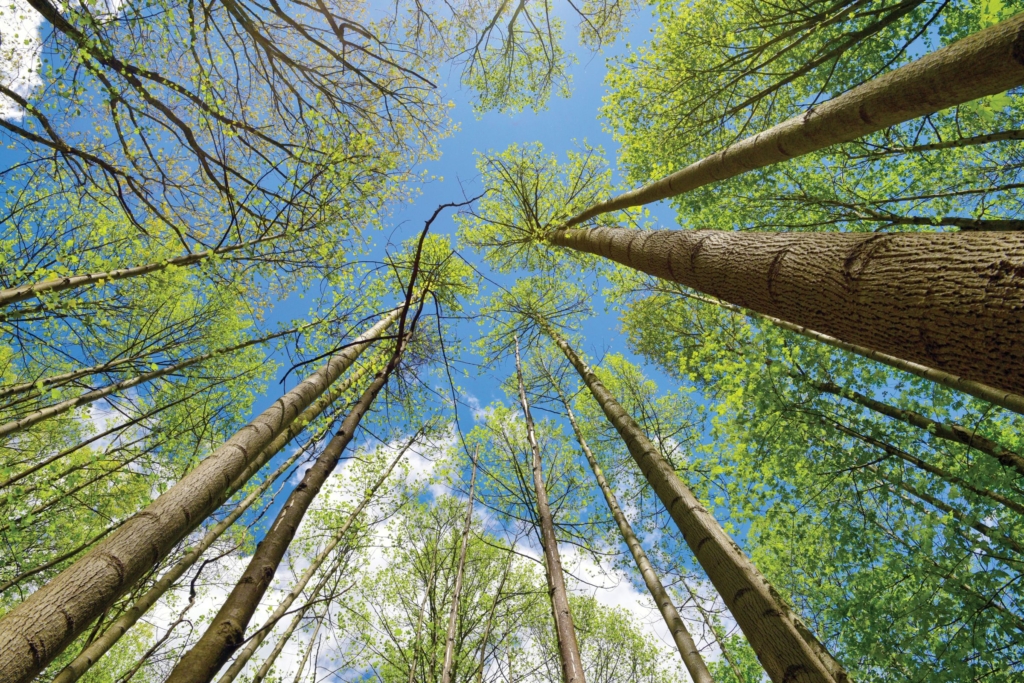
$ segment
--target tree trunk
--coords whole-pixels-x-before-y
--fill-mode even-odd
[[[56,676],[52,683],[72,683],[77,680],[115,644],[202,555],[262,495],[267,491],[276,479],[302,456],[313,442],[312,438],[309,443],[289,458],[247,496],[221,521],[210,529],[199,543],[195,546],[151,587],[149,591],[105,630],[103,634],[93,641],[69,664]],[[288,428],[274,439],[232,484],[232,493],[242,488],[248,480],[279,452],[313,420],[369,370],[371,364],[363,363],[350,377],[315,402],[295,419]]]
[[[238,654],[228,671],[219,679],[219,683],[226,683],[236,677],[270,634],[276,623],[286,616],[290,608],[322,565],[344,540],[357,518],[374,497],[398,463],[422,432],[417,432],[396,455],[382,474],[365,494],[358,505],[347,517],[345,522],[297,580],[259,631],[250,638],[245,646]],[[258,598],[252,605],[241,630],[242,634],[258,603]],[[230,596],[217,617],[227,613],[231,600]],[[250,574],[248,570],[238,584],[237,591]],[[262,569],[253,564],[257,559],[255,553],[249,567],[258,570]],[[277,520],[281,520],[288,507],[287,502]],[[221,663],[235,650],[233,646]],[[210,675],[211,678],[221,666],[219,664]],[[322,583],[313,594],[317,593],[323,588]],[[206,632],[210,633],[217,619]],[[272,529],[279,527],[276,520]],[[249,609],[248,604],[243,609]],[[343,423],[342,430],[346,429]]]
[[[489,639],[496,610],[504,588],[508,575],[511,570],[515,554],[510,546],[508,554],[508,560],[503,570],[502,575],[495,593],[491,608],[488,613],[488,617],[485,626],[481,642],[479,662],[477,672],[477,683],[483,683],[483,679],[486,661],[487,643]]]
[[[267,342],[295,332],[295,328],[250,340],[193,357],[165,367],[116,382],[32,412],[22,417],[0,425],[0,438],[23,430],[51,418],[69,411],[76,407],[87,405],[110,395],[180,371],[187,368],[220,356],[252,346]]]
[[[106,282],[136,277],[163,270],[169,267],[183,267],[196,264],[212,256],[229,253],[275,240],[286,235],[283,233],[243,243],[185,255],[154,263],[102,272],[63,277],[7,289],[0,290],[0,307],[34,298],[45,292],[58,292],[81,287],[96,283],[102,284]]]
[[[272,582],[279,565],[309,507],[335,468],[364,416],[398,364],[407,341],[407,333],[398,343],[387,367],[378,372],[342,424],[338,431],[291,494],[251,558],[244,573],[198,642],[182,656],[165,683],[208,683],[244,640],[246,628],[260,601]]]
[[[982,383],[973,381],[917,363],[910,362],[866,347],[848,343],[802,326],[787,322],[775,317],[758,313],[738,306],[714,299],[684,292],[679,292],[682,296],[713,305],[756,320],[764,320],[776,326],[796,333],[806,337],[861,356],[942,385],[1020,414],[1024,414],[1024,395],[1008,393]]]
[[[979,434],[974,430],[955,423],[949,424],[936,421],[912,410],[894,407],[855,391],[843,388],[831,382],[820,382],[808,379],[810,385],[819,391],[832,394],[856,403],[880,414],[926,431],[933,436],[964,445],[993,457],[1004,466],[1016,470],[1019,474],[1024,475],[1024,459],[1018,454]],[[795,377],[803,379],[801,375],[791,373]]]
[[[614,494],[583,435],[578,425],[574,414],[560,388],[555,386],[575,435],[596,479],[614,519],[643,579],[669,630],[693,683],[714,683],[697,646],[642,547],[632,528],[618,504]]]
[[[337,379],[373,341],[398,319],[402,307],[390,312],[346,349],[332,357],[326,365],[283,396],[200,463],[195,469],[96,547],[0,619],[0,671],[4,672],[7,683],[27,683],[47,665],[91,623],[108,609],[122,593],[130,588],[165,556],[183,538],[197,527],[233,493],[231,486],[266,446]]]
[[[955,475],[895,446],[859,432],[833,419],[828,419],[826,422],[845,434],[877,448],[891,456],[895,456],[918,469],[936,476],[949,484],[970,492],[979,497],[983,497],[1020,515],[1024,515],[1024,507],[1019,503],[1008,498],[1001,493],[976,486]]]
[[[587,230],[556,231],[550,239],[553,244],[596,254],[649,274],[684,285],[742,307],[818,331],[842,340],[1019,394],[1024,393],[1024,353],[1015,330],[1024,329],[1024,235],[1016,233],[865,234],[861,233],[765,233],[722,231],[645,231],[606,227]]]
[[[445,654],[441,677],[441,683],[451,683],[454,664],[456,630],[458,621],[458,613],[463,582],[464,569],[467,557],[469,536],[471,531],[474,495],[479,449],[473,455],[473,463],[466,517],[462,534],[459,560],[457,566],[446,638]]]
[[[525,391],[519,352],[518,337],[515,341],[515,355],[520,399],[524,414],[527,436],[532,452],[532,467],[542,548],[544,557],[554,620],[554,624],[562,667],[563,683],[585,683],[581,659],[562,569],[541,463],[539,445],[536,438],[533,421]]]
[[[847,674],[790,609],[779,595],[679,477],[638,425],[625,411],[592,371],[566,342],[543,321],[538,321],[577,371],[608,419],[623,439],[630,453],[676,523],[685,540],[741,628],[768,674],[775,683],[794,683],[798,681],[840,683],[848,680]]]
[[[927,55],[916,61],[872,80],[752,137],[747,138],[659,180],[589,208],[568,221],[564,227],[577,225],[606,212],[642,205],[682,194],[700,187],[864,136],[885,128],[983,97],[1000,93],[1024,83],[1024,14],[1019,14]]]

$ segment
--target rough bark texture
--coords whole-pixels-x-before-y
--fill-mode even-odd
[[[242,500],[227,516],[208,531],[200,542],[159,579],[142,597],[95,639],[69,664],[58,675],[52,683],[74,683],[113,646],[202,555],[272,484],[289,467],[306,451],[304,447],[288,459],[258,487]],[[355,382],[361,379],[370,368],[370,363],[364,363],[343,382],[331,388],[328,394],[322,396],[294,420],[285,431],[278,435],[236,479],[231,486],[231,494],[243,487],[247,481],[279,452],[330,404],[339,397]]]
[[[692,294],[684,294],[689,298],[720,306],[725,309],[756,319],[765,320],[780,328],[789,330],[811,339],[848,351],[964,393],[1024,415],[1024,395],[1006,392],[983,383],[967,380],[959,376],[917,363],[912,362],[862,346],[851,344],[813,330],[777,318],[752,311],[721,301]]]
[[[456,633],[458,621],[458,613],[462,589],[465,565],[467,557],[469,536],[471,531],[475,484],[479,450],[474,452],[468,504],[465,521],[462,533],[460,553],[452,596],[452,604],[450,612],[446,638],[446,645],[441,677],[441,683],[451,683],[453,675]]]
[[[632,456],[677,525],[685,540],[752,646],[766,672],[775,683],[816,682],[840,683],[849,680],[847,674],[795,615],[780,596],[679,477],[638,425],[626,412],[592,371],[566,342],[548,327],[549,334],[575,368],[608,419],[623,439]]]
[[[842,397],[878,413],[924,430],[935,437],[962,444],[993,457],[1004,466],[1016,470],[1019,474],[1024,475],[1024,459],[1018,454],[1005,448],[996,442],[981,435],[974,430],[955,423],[949,424],[936,421],[912,410],[898,408],[876,400],[858,392],[843,388],[832,382],[810,381],[811,386],[820,391]]]
[[[620,507],[597,461],[578,426],[575,416],[568,403],[559,391],[560,397],[575,435],[594,474],[608,506],[624,540],[631,553],[639,571],[670,632],[693,683],[713,683],[713,680],[696,644],[653,567]]]
[[[853,140],[888,127],[986,96],[1000,93],[1024,83],[1024,14],[1019,14],[859,86],[842,95],[756,135],[745,139],[664,178],[587,209],[567,222],[566,227],[578,224],[606,212],[650,203],[837,144]]]
[[[818,331],[843,340],[1017,394],[1024,394],[1024,346],[1020,345],[1019,330],[1024,329],[1024,235],[1013,233],[866,234],[862,233],[769,233],[718,231],[644,231],[605,227],[586,230],[557,231],[550,240],[557,245],[599,255],[654,276],[676,282],[742,307]]]
[[[343,541],[360,514],[371,501],[409,448],[421,434],[418,432],[400,451],[370,489],[364,495],[357,507],[349,514],[341,528],[337,530],[327,544],[314,559],[288,592],[258,632],[252,636],[224,675],[219,679],[219,683],[226,683],[236,677],[270,634],[275,624],[284,617],[318,570]],[[336,571],[336,567],[327,573],[310,598],[311,602],[322,589],[328,577]]]
[[[290,495],[267,533],[257,547],[242,576],[198,642],[182,656],[165,683],[208,683],[243,641],[248,624],[273,579],[279,565],[309,507],[335,468],[364,416],[398,364],[405,339],[399,343],[388,365],[376,375],[313,465]]]
[[[286,394],[203,461],[191,472],[113,534],[6,615],[0,621],[0,667],[5,683],[27,683],[97,617],[172,550],[178,542],[197,527],[227,499],[234,481],[271,441],[335,381],[376,338],[399,317],[401,309],[396,309],[371,328],[352,345],[330,359],[326,365]]]
[[[532,468],[541,541],[557,640],[562,667],[563,683],[585,683],[580,654],[563,574],[557,542],[543,475],[539,445],[536,438],[534,424],[525,391],[520,360],[518,338],[515,342],[515,356],[520,400],[524,413],[527,436],[532,452]]]

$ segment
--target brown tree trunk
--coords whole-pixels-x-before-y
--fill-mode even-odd
[[[865,434],[859,432],[833,419],[828,419],[826,422],[845,434],[877,448],[889,455],[894,456],[915,467],[977,496],[987,498],[991,501],[1024,516],[1024,506],[1000,493],[976,486],[949,472],[897,447]]]
[[[535,433],[534,424],[526,395],[520,359],[518,337],[515,341],[515,356],[521,405],[523,409],[527,436],[532,452],[532,467],[541,541],[554,620],[555,630],[562,667],[563,683],[585,683],[581,659],[554,530],[554,525],[543,476],[539,446]]]
[[[1024,395],[1005,392],[983,383],[967,380],[959,376],[917,363],[912,362],[862,346],[852,344],[793,323],[787,322],[775,317],[759,313],[712,298],[686,292],[679,292],[684,297],[710,304],[756,320],[764,320],[776,326],[829,345],[864,357],[975,397],[1024,415]]]
[[[94,640],[69,664],[55,677],[52,683],[74,683],[114,645],[213,544],[261,495],[267,491],[276,479],[302,456],[313,442],[312,438],[309,443],[289,458],[248,495],[222,520],[211,528],[197,544],[153,585],[146,593]],[[291,423],[288,428],[274,439],[232,484],[232,493],[242,488],[248,480],[279,452],[313,420],[317,417],[355,382],[362,378],[370,368],[370,363],[364,363],[346,379],[317,400]]]
[[[965,445],[993,457],[1004,466],[1016,470],[1019,474],[1024,475],[1024,459],[1018,454],[979,434],[974,430],[955,423],[948,424],[936,421],[912,410],[898,408],[876,400],[853,390],[845,389],[834,383],[809,380],[810,385],[819,391],[832,394],[863,406],[875,412],[924,430],[935,437]],[[803,378],[800,374],[791,373],[796,377]]]
[[[657,277],[676,282],[742,307],[818,331],[842,340],[1019,394],[1024,393],[1024,353],[1015,330],[1024,329],[1024,235],[1013,233],[866,234],[862,233],[767,233],[720,231],[642,231],[608,227],[554,232],[551,243],[604,257]]]
[[[867,135],[885,128],[983,97],[1000,93],[1024,83],[1024,14],[1019,14],[927,55],[916,61],[863,84],[835,98],[754,136],[743,140],[655,182],[589,208],[568,221],[564,227],[577,225],[606,212],[642,205],[681,194],[703,186]]]
[[[79,634],[164,557],[183,538],[197,527],[233,493],[231,486],[267,445],[336,380],[374,340],[378,338],[402,313],[400,308],[390,312],[346,349],[332,357],[326,365],[283,396],[204,460],[191,472],[118,530],[0,619],[0,671],[4,671],[5,683],[27,683],[59,654]]]
[[[273,579],[279,565],[309,507],[335,468],[364,416],[398,364],[407,340],[407,333],[398,343],[387,367],[378,372],[342,424],[338,431],[292,493],[253,555],[244,573],[198,642],[182,656],[165,683],[208,683],[242,643],[248,623]]]
[[[389,465],[363,497],[354,510],[347,516],[344,524],[333,535],[330,541],[317,555],[281,601],[259,631],[250,638],[245,646],[238,654],[228,671],[219,679],[220,683],[226,683],[236,677],[270,634],[276,623],[282,619],[323,564],[345,539],[349,531],[361,513],[372,500],[398,463],[422,432],[420,431],[413,436],[392,460]],[[323,588],[323,582],[314,592],[314,596]],[[224,612],[229,606],[227,601],[220,611]],[[257,560],[254,554],[253,561]]]
[[[583,435],[579,427],[571,407],[559,387],[555,386],[574,433],[597,481],[612,515],[645,583],[669,630],[693,683],[714,683],[697,646],[642,547],[632,528],[618,504],[614,494]]]
[[[586,364],[556,332],[542,321],[538,321],[574,367],[610,422],[620,434],[632,456],[676,523],[684,538],[744,633],[769,676],[775,683],[816,682],[840,683],[848,680],[847,674],[790,609],[780,596],[679,477],[638,425],[626,412]]]
[[[441,683],[451,683],[454,664],[455,642],[464,572],[468,551],[468,545],[472,524],[472,516],[479,450],[474,451],[472,471],[466,516],[461,541],[460,555],[457,566],[446,638],[445,653],[441,676]]]

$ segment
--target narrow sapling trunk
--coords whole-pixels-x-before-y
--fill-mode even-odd
[[[515,356],[520,400],[523,409],[527,436],[532,452],[532,468],[541,540],[556,635],[562,667],[563,683],[585,683],[580,653],[566,588],[552,517],[542,470],[539,446],[525,390],[517,338],[515,342]]]
[[[234,492],[237,481],[263,450],[329,387],[401,314],[401,307],[390,312],[347,348],[332,357],[324,366],[278,400],[216,450],[185,477],[68,568],[0,619],[0,668],[7,683],[28,683],[89,625],[169,553],[181,539],[194,530]]]
[[[618,504],[614,494],[583,435],[579,427],[571,407],[560,389],[556,387],[575,435],[596,479],[611,513],[646,585],[668,628],[693,683],[714,683],[697,646],[642,547],[632,528]]]
[[[454,652],[460,602],[465,567],[468,551],[468,543],[471,530],[475,486],[479,449],[474,453],[466,516],[462,532],[460,554],[457,567],[447,630],[445,653],[441,677],[441,683],[451,683],[454,664]]]
[[[1024,394],[1024,353],[1015,330],[1024,329],[1024,234],[968,233],[769,233],[703,230],[670,230],[650,231],[603,227],[591,229],[557,231],[549,237],[552,244],[602,256],[657,277],[678,283],[733,304],[857,345],[1015,394]]]
[[[242,643],[248,624],[271,583],[279,565],[309,507],[332,472],[352,439],[361,420],[397,366],[408,338],[407,332],[398,343],[388,365],[376,375],[343,422],[338,431],[294,490],[254,553],[242,576],[198,642],[182,656],[165,683],[208,683]]]
[[[540,325],[558,346],[576,370],[607,418],[623,439],[630,453],[675,522],[685,540],[747,638],[765,670],[775,683],[813,682],[818,683],[841,683],[848,680],[847,674],[785,603],[775,590],[680,478],[639,426],[627,413],[593,372],[566,342],[544,321],[539,320]]]

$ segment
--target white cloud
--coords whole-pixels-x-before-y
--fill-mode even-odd
[[[10,0],[0,6],[0,81],[6,87],[21,96],[26,97],[43,84],[39,72],[40,65],[41,39],[40,28],[44,22],[43,17],[24,0]],[[20,120],[24,115],[22,109],[6,96],[0,95],[0,117],[12,120]]]

